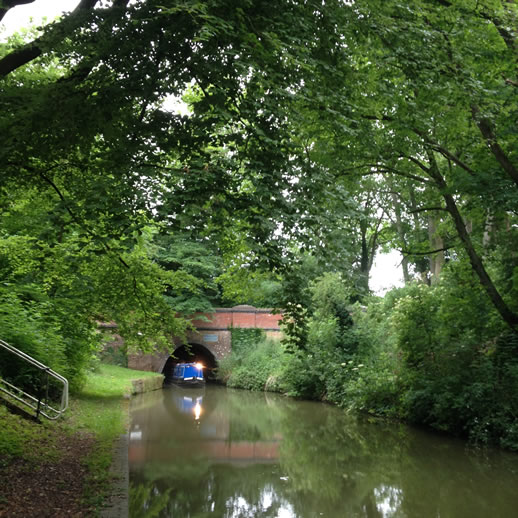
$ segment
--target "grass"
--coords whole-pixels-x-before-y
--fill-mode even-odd
[[[137,371],[114,365],[105,364],[101,364],[98,370],[89,374],[87,381],[80,394],[81,399],[90,397],[100,399],[112,397],[121,398],[130,394],[131,388],[131,380],[159,376],[153,372]]]
[[[99,507],[110,488],[111,478],[109,471],[112,460],[114,442],[127,428],[127,403],[132,387],[131,380],[159,376],[155,373],[136,371],[113,365],[101,364],[97,370],[88,374],[86,384],[80,392],[71,396],[70,405],[64,416],[56,421],[38,423],[8,412],[4,405],[0,405],[0,468],[6,467],[12,462],[19,458],[40,464],[50,463],[60,458],[59,439],[64,433],[68,435],[84,435],[95,438],[95,445],[86,458],[82,460],[88,468],[87,492],[84,496],[86,508]]]
[[[10,412],[4,405],[0,405],[0,468],[5,467],[13,460],[20,457],[30,462],[46,463],[55,460],[59,457],[59,453],[58,444],[52,432],[52,423],[43,423],[40,425],[33,421],[29,421],[25,418]],[[44,447],[40,448],[43,443]]]
[[[70,419],[73,429],[94,433],[97,440],[95,448],[85,461],[90,475],[86,485],[87,489],[85,496],[88,506],[99,506],[110,487],[111,477],[109,470],[111,464],[114,441],[126,430],[128,413],[124,404],[131,393],[132,380],[157,376],[157,373],[137,371],[113,365],[101,364],[98,370],[89,374],[87,381],[81,392],[71,403]]]

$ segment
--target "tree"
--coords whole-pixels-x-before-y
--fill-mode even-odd
[[[465,254],[490,299],[508,325],[515,328],[518,323],[518,316],[512,302],[491,277],[477,242],[482,228],[467,231],[467,219],[476,211],[491,209],[514,214],[517,197],[514,166],[517,133],[508,122],[517,118],[516,88],[509,79],[516,71],[515,41],[509,28],[515,25],[516,5],[505,2],[414,2],[411,7],[405,2],[394,1],[388,2],[364,1],[342,10],[343,42],[323,62],[321,72],[308,87],[315,100],[314,105],[333,129],[334,139],[330,147],[341,152],[358,176],[374,174],[406,178],[412,182],[417,190],[427,192],[429,199],[440,200],[440,205],[432,205],[448,215],[456,236],[456,252]],[[440,253],[444,247],[437,240],[435,249],[426,253]],[[322,84],[326,85],[327,97],[317,97]],[[345,168],[336,170],[336,177],[350,172]],[[483,48],[480,41],[488,42]]]
[[[283,263],[286,240],[309,225],[298,215],[312,210],[295,181],[305,175],[290,137],[292,128],[288,121],[293,99],[311,68],[303,46],[293,44],[294,40],[310,41],[323,30],[313,23],[323,6],[283,3],[274,11],[268,2],[251,2],[236,9],[231,1],[209,2],[112,2],[105,7],[83,0],[73,12],[45,28],[35,40],[26,44],[15,38],[0,48],[1,102],[0,130],[5,137],[0,154],[2,206],[1,216],[4,221],[27,206],[35,218],[23,217],[15,257],[25,257],[22,268],[53,302],[68,301],[88,328],[94,317],[113,318],[130,341],[145,349],[155,340],[185,328],[181,320],[175,320],[162,295],[200,294],[205,277],[191,261],[196,249],[185,255],[186,242],[164,243],[160,252],[152,242],[155,224],[170,236],[221,234],[230,221],[239,221],[256,258],[271,265]],[[196,92],[191,98],[192,114],[188,117],[166,111],[162,106],[165,96],[182,96],[190,88]],[[6,275],[22,286],[24,282],[9,260]],[[45,214],[44,224],[35,223],[36,213]],[[290,236],[278,235],[278,228],[290,229]],[[17,240],[7,233],[9,247]]]
[[[356,2],[280,2],[274,11],[266,0],[249,1],[237,6],[229,0],[111,2],[103,6],[83,0],[76,10],[44,29],[34,42],[3,45],[0,52],[0,129],[6,137],[0,150],[0,188],[5,196],[30,191],[32,199],[42,198],[54,214],[45,239],[50,250],[63,242],[87,264],[86,250],[101,257],[90,263],[100,280],[100,268],[122,277],[124,289],[133,289],[135,306],[139,306],[139,286],[147,292],[164,290],[174,282],[182,293],[199,292],[198,278],[187,268],[174,266],[185,243],[166,243],[171,256],[162,258],[162,265],[173,269],[166,273],[153,262],[149,231],[155,225],[174,240],[188,234],[199,244],[209,235],[221,243],[228,225],[237,226],[255,262],[281,269],[298,251],[321,254],[327,270],[358,273],[364,283],[378,245],[392,238],[425,277],[429,278],[427,256],[437,276],[444,252],[457,261],[467,260],[505,322],[515,328],[518,320],[512,282],[515,261],[509,253],[499,266],[497,256],[516,238],[512,230],[493,229],[496,250],[489,250],[482,239],[489,219],[513,223],[516,217],[516,130],[510,121],[517,119],[515,32],[516,4],[491,0],[449,2],[360,0]],[[192,112],[186,117],[163,108],[165,96],[180,97],[187,94]],[[385,217],[394,220],[392,235]]]

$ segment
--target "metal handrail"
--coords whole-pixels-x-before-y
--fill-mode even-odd
[[[40,414],[49,419],[54,420],[61,416],[68,407],[68,380],[45,365],[32,357],[1,340],[0,341],[0,347],[17,356],[23,360],[39,369],[45,373],[45,394],[43,398],[41,396],[41,390],[38,398],[30,394],[12,384],[0,377],[0,390],[21,403],[31,408],[36,411],[36,419]],[[54,378],[63,384],[63,390],[61,396],[61,403],[59,409],[55,408],[48,403],[48,396],[49,376]]]

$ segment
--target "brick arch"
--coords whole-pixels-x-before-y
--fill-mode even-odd
[[[229,328],[221,329],[205,329],[187,332],[186,337],[186,342],[190,344],[197,344],[205,348],[213,355],[217,362],[229,355],[231,351],[231,332]],[[182,345],[182,342],[175,340],[176,345],[175,350]]]
[[[232,308],[217,308],[211,313],[200,313],[193,316],[192,323],[196,330],[188,331],[185,337],[185,341],[177,337],[173,339],[175,350],[187,343],[196,344],[208,350],[214,357],[217,363],[231,353],[231,328],[259,328],[264,330],[267,335],[272,338],[280,338],[282,335],[279,322],[282,317],[280,313],[273,313],[271,309],[257,308],[247,305],[240,305]],[[147,370],[161,373],[170,355],[169,351],[157,351],[153,354],[137,354],[128,356],[128,367],[138,370]]]
[[[185,342],[180,344],[176,345],[174,351],[171,353],[165,353],[157,356],[157,368],[156,372],[163,373],[165,366],[171,357],[180,349],[186,346]],[[214,365],[206,366],[213,368],[217,367],[218,361],[212,350],[204,345],[204,344],[187,341],[188,345],[193,347],[194,352],[200,349],[205,350],[211,355],[214,360]],[[201,352],[201,355],[208,356],[202,352]]]

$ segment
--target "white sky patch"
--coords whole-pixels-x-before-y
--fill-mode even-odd
[[[404,285],[401,263],[402,258],[400,253],[397,251],[392,251],[385,254],[381,253],[376,255],[370,277],[369,285],[370,289],[374,291],[376,295],[382,295],[392,287],[400,287]]]
[[[188,105],[180,98],[176,96],[171,94],[171,95],[166,96],[163,102],[162,106],[164,110],[184,116],[190,115],[190,110]]]
[[[65,12],[71,11],[79,4],[79,0],[37,0],[30,4],[22,5],[10,9],[6,14],[0,24],[0,40],[4,40],[22,28],[27,28],[34,25],[41,26],[43,18],[46,18],[46,24],[52,21],[58,16]]]
[[[380,487],[374,489],[374,493],[376,501],[376,506],[378,510],[383,518],[391,518],[400,515],[403,491],[396,487],[381,485]]]

